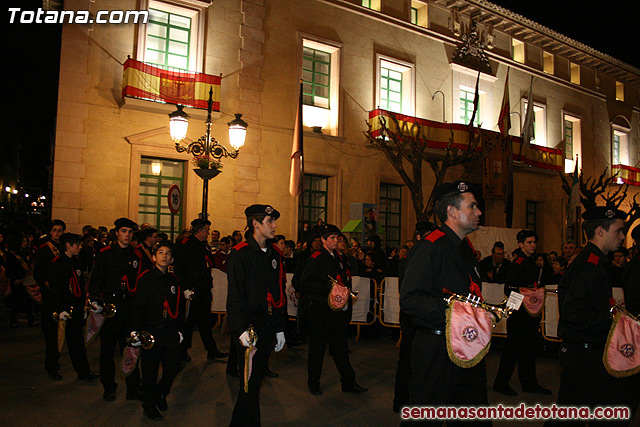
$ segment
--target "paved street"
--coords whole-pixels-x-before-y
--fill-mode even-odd
[[[261,390],[262,421],[264,426],[393,426],[399,423],[398,415],[391,411],[397,354],[394,339],[387,334],[379,338],[356,342],[350,339],[351,359],[359,383],[371,390],[365,395],[342,394],[336,368],[327,352],[322,380],[323,396],[313,396],[306,389],[306,345],[284,350],[279,354],[273,354],[270,364],[271,369],[279,373],[281,378],[265,380]],[[142,414],[140,403],[124,400],[125,389],[121,379],[115,402],[103,402],[101,384],[89,384],[77,380],[65,348],[61,357],[64,380],[57,382],[50,380],[43,369],[44,343],[38,327],[28,328],[24,319],[17,329],[8,328],[7,311],[0,311],[0,391],[2,398],[0,426],[74,426],[84,424],[111,426],[152,424]],[[223,426],[228,425],[239,386],[237,380],[225,374],[226,363],[209,362],[196,332],[191,353],[193,361],[187,364],[178,376],[168,399],[169,409],[162,425],[202,425]],[[555,391],[551,397],[523,394],[514,398],[508,398],[489,391],[490,404],[517,405],[522,402],[548,404],[553,403],[557,392],[560,369],[556,359],[540,357],[538,364],[540,384]],[[496,373],[500,354],[496,348],[501,343],[497,342],[487,357],[490,386]],[[98,371],[99,342],[89,348],[89,358],[93,370]],[[214,335],[221,348],[227,350],[230,338],[222,338],[218,329]],[[519,425],[535,426],[543,423],[493,422],[496,426]],[[520,392],[518,381],[512,378],[512,386]]]

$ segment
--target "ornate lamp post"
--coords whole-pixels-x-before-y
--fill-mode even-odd
[[[178,153],[186,152],[193,155],[198,168],[194,169],[195,173],[203,179],[202,218],[207,220],[208,184],[209,180],[221,173],[221,159],[228,157],[233,159],[237,158],[240,148],[244,145],[248,124],[241,119],[242,114],[235,114],[235,119],[228,123],[229,129],[229,139],[232,150],[229,150],[220,144],[211,134],[211,128],[212,124],[211,117],[213,101],[212,97],[213,91],[211,87],[209,94],[207,119],[205,123],[206,129],[205,135],[187,145],[182,143],[187,133],[189,116],[183,110],[183,106],[177,104],[177,110],[169,115],[170,119],[170,133],[175,142],[175,148]]]

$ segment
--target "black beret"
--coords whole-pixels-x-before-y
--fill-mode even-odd
[[[325,239],[332,235],[338,235],[338,237],[341,233],[340,229],[336,226],[331,224],[325,224],[320,228],[319,233],[319,235]]]
[[[628,214],[623,211],[619,210],[612,207],[602,206],[597,206],[588,210],[582,214],[582,218],[586,221],[604,221],[614,219],[620,219],[624,220]]]
[[[211,222],[208,220],[200,218],[197,218],[191,221],[191,227],[202,227],[206,225],[211,225]]]
[[[137,229],[137,224],[133,221],[127,218],[122,217],[114,221],[114,223],[115,229],[118,230],[123,227],[127,227],[132,229],[135,230]]]
[[[450,183],[445,183],[441,184],[435,188],[434,193],[434,198],[436,202],[445,197],[446,196],[458,193],[462,193],[471,192],[477,197],[480,193],[478,185],[467,181],[457,181]]]
[[[260,216],[264,215],[267,216],[271,216],[272,218],[277,219],[280,217],[280,213],[270,205],[255,204],[250,206],[245,209],[245,214],[248,219],[251,216]]]

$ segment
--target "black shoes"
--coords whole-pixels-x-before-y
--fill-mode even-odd
[[[365,388],[361,386],[356,383],[352,384],[354,385],[348,386],[343,386],[342,389],[343,392],[349,392],[357,394],[362,394],[367,392],[369,388]]]
[[[166,395],[161,394],[158,399],[157,406],[158,409],[163,412],[168,410],[167,400],[166,399]]]
[[[321,395],[323,394],[321,389],[320,386],[321,385],[309,385],[308,388],[312,395]]]
[[[265,373],[266,376],[272,378],[278,378],[279,376],[279,374],[272,371],[268,368],[267,369]]]
[[[143,413],[146,417],[153,421],[160,421],[164,418],[162,416],[156,407],[151,407],[153,408],[144,408]]]
[[[90,373],[82,374],[78,374],[78,380],[86,381],[87,382],[94,383],[98,381],[100,376],[92,372],[88,372]]]
[[[523,391],[527,393],[530,393],[544,395],[548,395],[552,394],[552,391],[548,389],[543,388],[538,384],[533,385],[535,386],[529,387],[523,387]]]
[[[143,401],[141,390],[136,392],[131,392],[133,393],[127,392],[126,396],[126,400],[132,400]]]
[[[517,392],[508,385],[498,385],[494,384],[493,389],[495,391],[508,396],[517,396],[518,394]]]
[[[115,390],[111,391],[105,391],[103,394],[103,400],[106,401],[115,401],[116,397],[116,395]]]
[[[59,381],[63,379],[63,377],[60,372],[61,371],[58,371],[54,372],[49,372],[49,376],[52,380],[57,381]]]
[[[207,356],[208,361],[209,360],[212,360],[224,358],[228,357],[229,353],[217,351],[213,352],[209,352]]]

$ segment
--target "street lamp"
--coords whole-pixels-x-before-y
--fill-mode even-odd
[[[206,128],[206,134],[188,145],[181,143],[187,132],[189,116],[183,110],[183,106],[177,104],[177,110],[169,115],[170,119],[170,133],[175,142],[175,150],[180,153],[186,152],[202,159],[207,166],[194,169],[195,173],[203,179],[202,219],[207,219],[208,189],[208,181],[219,174],[221,170],[216,166],[217,162],[210,162],[211,159],[219,160],[228,157],[235,159],[239,153],[239,149],[244,146],[248,124],[241,118],[242,114],[235,114],[235,119],[228,123],[230,144],[233,150],[229,150],[218,142],[211,134],[212,121],[211,117],[213,101],[213,91],[210,87],[208,103],[208,112],[205,124]]]

